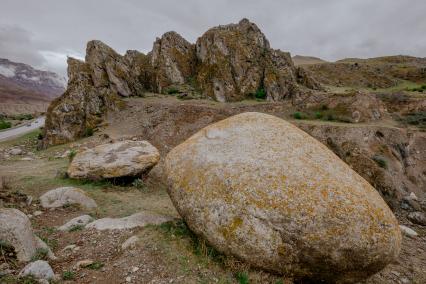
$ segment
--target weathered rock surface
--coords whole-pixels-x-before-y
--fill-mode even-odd
[[[424,226],[426,226],[426,214],[422,212],[410,212],[407,216],[407,217],[412,223]]]
[[[97,207],[96,202],[91,198],[82,190],[77,188],[71,187],[61,187],[47,192],[43,194],[40,198],[41,204],[43,208],[55,208],[62,207],[66,205],[70,205],[75,204],[79,205],[86,209],[93,209]]]
[[[181,85],[187,82],[187,80],[193,76],[196,61],[195,52],[195,46],[187,41],[176,32],[167,32],[160,38],[155,41],[151,55],[151,63],[154,69],[155,79],[156,84],[154,89],[161,94],[165,87],[172,85]]]
[[[150,170],[159,161],[160,155],[156,148],[146,141],[133,141],[128,140],[114,143],[100,145],[77,154],[71,163],[68,169],[68,174],[71,178],[84,179],[90,179],[94,180],[132,176],[138,176]]]
[[[126,217],[120,218],[102,218],[88,224],[86,228],[90,229],[91,228],[99,230],[121,230],[130,229],[138,227],[143,227],[149,224],[154,225],[163,223],[172,220],[172,218],[165,216],[145,211],[141,212]]]
[[[257,26],[246,19],[242,19],[239,23],[215,27],[209,30],[198,39],[196,45],[196,54],[200,63],[197,67],[197,80],[204,92],[209,96],[219,101],[238,101],[254,95],[259,90],[264,89],[269,100],[277,101],[298,93],[297,71],[289,54],[278,50],[271,49],[267,39]],[[304,77],[309,76],[303,72]]]
[[[92,72],[89,64],[72,58],[68,58],[68,87],[65,93],[60,97],[54,100],[50,105],[47,112],[43,144],[44,147],[65,143],[86,135],[102,121],[107,109],[113,109],[116,101],[116,95],[111,89],[103,87],[95,88],[92,78]]]
[[[412,229],[404,225],[403,225],[398,226],[400,227],[401,232],[405,234],[406,236],[413,237],[417,237],[418,235],[418,233]]]
[[[58,230],[63,231],[67,231],[77,226],[84,226],[93,221],[93,218],[89,215],[83,215],[72,219],[63,225],[58,228]]]
[[[278,118],[258,113],[243,113],[206,127],[172,150],[166,158],[165,164],[171,198],[178,211],[194,232],[204,238],[221,252],[233,255],[255,266],[299,278],[312,278],[330,281],[357,281],[378,272],[399,254],[401,243],[401,234],[396,219],[380,195],[361,177],[323,145],[296,127]]]
[[[17,254],[17,259],[24,262],[30,260],[38,248],[48,249],[48,253],[49,257],[54,258],[54,256],[46,244],[37,237],[34,233],[29,218],[22,212],[16,209],[6,208],[0,208],[0,239],[14,247]]]
[[[134,247],[138,244],[136,243],[141,239],[137,236],[133,236],[128,239],[121,245],[121,249],[124,250]]]
[[[44,279],[49,280],[55,277],[53,270],[49,264],[49,263],[43,260],[37,260],[37,261],[29,263],[29,264],[25,266],[19,274],[22,278],[22,276],[27,276],[31,275],[37,279]]]

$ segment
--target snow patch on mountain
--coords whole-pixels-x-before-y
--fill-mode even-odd
[[[8,65],[0,65],[0,75],[2,75],[8,78],[11,78],[15,76],[16,68],[14,66]]]

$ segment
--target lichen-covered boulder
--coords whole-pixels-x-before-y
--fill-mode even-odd
[[[29,218],[22,212],[16,209],[8,208],[0,208],[0,240],[9,245],[13,246],[17,255],[17,260],[23,262],[31,260],[31,259],[38,249],[47,249],[49,258],[55,258],[53,254],[44,242],[34,234]]]
[[[257,267],[298,278],[311,278],[328,281],[357,281],[376,273],[397,257],[401,246],[401,235],[396,218],[376,190],[325,146],[293,125],[273,116],[257,113],[242,113],[206,127],[172,150],[166,158],[165,165],[170,196],[176,208],[192,230],[220,251],[241,259]]]
[[[77,154],[72,161],[68,169],[68,174],[71,178],[82,179],[90,179],[94,180],[115,178],[124,177],[135,177],[148,172],[154,166],[158,163],[160,156],[158,150],[147,141],[133,141],[128,140],[114,143],[100,145]]]

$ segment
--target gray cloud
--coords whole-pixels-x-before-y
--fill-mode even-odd
[[[47,0],[36,1],[14,0],[2,0],[2,8],[0,12],[0,56],[31,64],[38,67],[65,73],[67,55],[83,57],[85,52],[85,45],[88,40],[99,39],[105,42],[122,54],[128,49],[137,49],[145,52],[149,51],[155,38],[167,31],[174,30],[192,42],[210,27],[237,21],[245,16],[258,24],[270,41],[272,46],[296,54],[317,56],[329,60],[334,60],[346,57],[371,57],[384,55],[403,54],[426,57],[426,38],[423,34],[426,30],[426,2],[422,0],[391,0],[307,0],[303,1],[291,0],[282,1],[226,0],[209,1],[205,0],[166,0],[148,1],[126,0],[79,0],[69,1]]]

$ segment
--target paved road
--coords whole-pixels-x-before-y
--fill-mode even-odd
[[[30,122],[26,123],[22,126],[15,128],[7,130],[1,131],[0,134],[0,141],[5,141],[30,132],[36,129],[44,126],[45,122],[45,117],[40,117]]]

